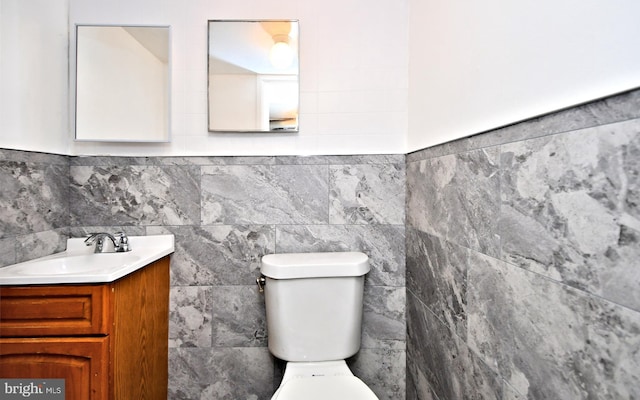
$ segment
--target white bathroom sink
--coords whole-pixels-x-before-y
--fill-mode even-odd
[[[15,265],[10,270],[13,274],[28,275],[55,275],[66,274],[107,273],[113,268],[120,265],[125,266],[129,265],[140,259],[140,257],[130,253],[113,253],[103,254],[98,257],[94,254],[88,255],[67,255],[54,258],[40,259]]]
[[[85,245],[84,238],[78,238],[68,239],[66,251],[37,259],[0,268],[0,285],[49,284],[80,283],[104,283],[114,281],[147,265],[169,254],[174,252],[174,235],[155,235],[153,236],[132,236],[128,238],[132,251],[120,253],[93,253],[94,247]]]

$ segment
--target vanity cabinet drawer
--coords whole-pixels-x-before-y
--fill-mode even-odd
[[[0,287],[0,337],[25,337],[108,334],[109,285],[94,285],[62,286],[53,286],[12,287],[8,286]]]

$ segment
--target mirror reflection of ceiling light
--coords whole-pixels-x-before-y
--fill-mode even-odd
[[[279,69],[284,69],[290,67],[294,59],[295,55],[293,50],[289,43],[290,39],[288,35],[273,35],[274,44],[270,51],[270,60],[273,66]]]

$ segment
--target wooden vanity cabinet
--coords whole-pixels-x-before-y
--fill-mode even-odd
[[[167,399],[168,363],[169,261],[167,256],[113,282],[101,284],[10,286],[0,286],[0,378],[48,379],[65,379],[66,400],[163,400]]]

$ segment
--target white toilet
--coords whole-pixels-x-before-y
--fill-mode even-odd
[[[271,400],[377,400],[376,395],[348,369],[345,359],[357,353],[360,347],[364,280],[364,275],[370,270],[366,254],[356,252],[273,254],[262,257],[261,273],[265,276],[258,279],[258,284],[264,289],[266,308],[269,350],[275,356],[287,362],[283,380]]]

